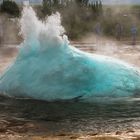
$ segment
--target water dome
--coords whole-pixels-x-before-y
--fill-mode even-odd
[[[54,14],[48,17],[46,21],[44,22],[39,21],[35,13],[31,7],[25,7],[23,11],[21,21],[21,32],[24,39],[23,43],[19,47],[19,53],[13,64],[9,66],[7,70],[1,75],[0,80],[0,90],[1,94],[13,97],[27,98],[31,98],[40,100],[53,101],[69,100],[84,101],[92,101],[98,98],[110,97],[111,98],[138,96],[140,92],[140,74],[139,70],[119,60],[114,59],[110,57],[99,55],[86,53],[81,51],[70,45],[67,37],[64,33],[64,29],[61,24],[61,19],[59,13]]]

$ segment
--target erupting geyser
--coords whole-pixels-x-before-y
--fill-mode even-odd
[[[6,95],[10,96],[28,98],[38,99],[50,101],[61,100],[65,100],[78,99],[81,101],[89,101],[93,100],[97,97],[125,97],[138,95],[140,90],[140,72],[134,68],[122,62],[113,59],[108,57],[96,55],[92,55],[83,52],[69,45],[69,42],[67,38],[64,34],[64,30],[61,24],[60,19],[60,15],[57,13],[49,17],[45,23],[43,23],[37,19],[36,15],[31,7],[24,7],[23,14],[21,20],[21,31],[24,38],[24,42],[20,46],[19,50],[19,54],[14,62],[8,69],[0,78],[0,92]]]

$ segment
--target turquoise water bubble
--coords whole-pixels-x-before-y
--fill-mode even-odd
[[[31,7],[25,7],[23,11],[21,22],[21,30],[24,38],[24,42],[20,46],[18,55],[16,59],[10,67],[5,72],[0,78],[0,92],[6,95],[10,96],[26,98],[30,98],[49,101],[64,100],[92,101],[99,98],[108,97],[114,98],[121,97],[138,96],[140,89],[140,72],[136,68],[132,67],[125,63],[110,57],[103,56],[94,54],[92,55],[81,51],[70,45],[68,39],[64,34],[64,30],[62,26],[61,27],[60,15],[57,13],[49,17],[45,23],[43,23],[37,19],[36,15]]]

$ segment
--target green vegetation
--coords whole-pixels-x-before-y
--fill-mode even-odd
[[[18,5],[13,1],[8,0],[4,0],[1,5],[0,8],[0,9],[2,13],[6,13],[11,16],[15,17],[19,17],[20,15],[20,11]]]
[[[116,35],[116,28],[119,24],[121,27],[121,37],[125,39],[126,38],[130,38],[131,36],[131,32],[130,32],[132,25],[136,25],[136,26],[138,30],[138,35],[140,35],[140,5],[127,6],[112,6],[108,6],[102,5],[102,4],[101,0],[96,0],[91,3],[87,0],[61,0],[61,4],[59,0],[43,0],[42,5],[40,6],[34,6],[35,11],[37,11],[38,18],[39,17],[42,21],[47,16],[58,11],[61,15],[62,19],[62,23],[66,30],[66,32],[70,39],[74,40],[79,38],[89,33],[93,33],[97,34],[96,28],[97,26],[101,28],[101,35],[106,36],[117,38]],[[2,13],[6,13],[11,17],[19,17],[21,12],[19,7],[14,1],[8,0],[4,0],[0,7],[0,9]]]
[[[66,32],[71,39],[76,39],[81,37],[88,33],[96,33],[96,28],[97,24],[100,24],[100,29],[102,33],[101,34],[105,36],[116,37],[116,27],[119,23],[122,29],[121,37],[127,38],[132,36],[130,31],[133,24],[137,25],[138,30],[138,34],[140,30],[140,24],[139,26],[140,18],[140,6],[112,6],[103,6],[101,1],[100,0],[96,0],[91,3],[90,4],[88,0],[74,0],[70,1],[64,0],[63,3],[59,3],[59,0],[53,0],[55,1],[48,0],[44,0],[41,9],[42,13],[40,17],[40,18],[44,18],[47,15],[49,15],[56,12],[56,11],[60,12],[60,13],[62,17],[62,23],[66,30]]]
[[[100,17],[102,17],[102,5],[101,1],[96,1],[93,3],[88,3],[88,0],[84,0],[66,1],[66,0],[61,3],[60,4],[58,0],[50,1],[52,0],[44,0],[42,6],[42,14],[39,14],[41,19],[42,18],[46,16],[57,11],[61,13],[62,19],[62,23],[66,30],[69,37],[72,39],[80,38],[82,36],[86,33],[91,32],[89,31],[93,30],[93,25],[94,25],[96,20]]]
[[[131,28],[134,24],[136,26],[138,31],[137,34],[139,37],[140,33],[140,6],[117,6],[119,7],[113,6],[108,7],[110,6],[106,7],[105,6],[103,10],[104,14],[104,15],[101,21],[102,26],[104,30],[104,35],[115,37],[116,33],[116,25],[119,24],[121,25],[123,29],[122,30],[122,38],[130,38],[131,36]]]

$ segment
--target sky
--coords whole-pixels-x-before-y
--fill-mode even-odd
[[[121,4],[140,4],[140,0],[101,0],[103,4],[107,4],[108,6],[108,4],[113,5],[118,4],[116,5]],[[29,0],[31,3],[40,3],[43,1],[41,0]],[[15,0],[16,2],[27,1],[29,1],[27,0]],[[94,0],[95,1],[97,0]],[[91,0],[91,1],[92,1],[92,0]]]
[[[103,4],[140,4],[140,0],[102,0]],[[41,0],[29,0],[32,2],[37,2],[38,3],[43,1]],[[21,0],[16,0],[19,1],[23,1]],[[96,1],[97,0],[95,0],[95,1]]]
[[[102,0],[103,4],[140,4],[140,0]]]

